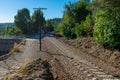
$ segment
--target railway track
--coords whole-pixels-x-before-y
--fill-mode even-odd
[[[27,45],[23,47],[21,51],[24,51],[21,53],[19,53],[15,55],[10,57],[6,60],[2,61],[0,61],[1,64],[0,65],[1,78],[0,79],[7,73],[9,73],[15,71],[16,69],[20,69],[18,68],[23,65],[23,62],[28,62],[32,60],[32,59],[36,59],[40,57],[43,58],[48,61],[53,69],[53,73],[55,78],[55,80],[120,80],[120,79],[117,78],[109,74],[102,69],[101,69],[97,66],[96,65],[91,63],[89,60],[84,57],[84,55],[79,56],[75,55],[76,51],[67,46],[63,43],[52,37],[45,37],[44,39],[44,43],[45,45],[41,48],[47,49],[45,50],[49,52],[40,52],[39,54],[39,44],[38,40],[29,40],[27,41]],[[58,76],[61,78],[57,79],[57,77]],[[42,54],[45,53],[47,54]],[[60,75],[62,76],[59,76]]]
[[[66,67],[66,71],[68,71],[69,73],[70,70],[74,72],[71,74],[75,77],[76,77],[80,78],[76,80],[120,80],[120,79],[113,76],[107,73],[102,69],[101,69],[97,66],[96,66],[90,62],[85,59],[84,57],[80,56],[78,56],[74,55],[74,53],[70,48],[66,46],[62,43],[54,38],[50,37],[45,38],[48,40],[51,45],[53,45],[56,50],[59,51],[60,54],[58,54],[66,57],[68,58],[65,58],[62,60],[67,59],[67,61],[64,61],[62,62],[64,67]]]

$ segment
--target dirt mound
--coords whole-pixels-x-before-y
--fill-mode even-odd
[[[32,62],[27,64],[23,67],[18,70],[17,72],[13,72],[12,74],[8,74],[3,80],[53,80],[53,76],[50,70],[50,66],[48,62],[47,61],[43,61],[43,60],[39,58],[40,59],[35,60]]]

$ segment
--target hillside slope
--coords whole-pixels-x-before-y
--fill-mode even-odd
[[[120,51],[115,49],[111,49],[105,48],[102,46],[101,46],[94,41],[92,37],[83,37],[71,40],[67,40],[61,37],[62,38],[59,38],[57,39],[68,44],[69,45],[74,47],[85,53],[88,53],[86,54],[90,55],[96,59],[98,60],[95,62],[97,66],[98,65],[102,67],[107,68],[99,63],[101,62],[98,62],[99,60],[102,61],[107,65],[107,64],[113,66],[116,70],[117,68],[117,72],[115,72],[120,74]]]

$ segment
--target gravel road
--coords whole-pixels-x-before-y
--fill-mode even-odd
[[[39,47],[38,43],[39,45],[39,40],[35,39],[26,39],[26,45],[22,45],[20,51],[21,52],[18,52],[12,55],[7,59],[2,61],[0,61],[0,79],[5,76],[5,75],[14,71],[18,69],[25,64],[32,61],[32,60],[36,59],[40,57],[39,53],[39,49],[38,45]]]

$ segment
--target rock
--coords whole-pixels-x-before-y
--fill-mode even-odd
[[[13,76],[15,77],[11,78],[11,80],[22,80],[22,77],[17,76]]]
[[[24,70],[22,71],[27,70],[28,72],[29,73],[21,76],[23,77],[19,77],[19,75],[15,76],[12,76],[14,77],[10,80],[54,80],[54,78],[49,68],[50,68],[50,66],[48,62],[47,61],[43,61],[40,57],[40,59],[35,60],[32,62],[28,64],[24,67],[19,70]]]
[[[33,79],[36,80],[44,80],[46,79],[38,78]]]

